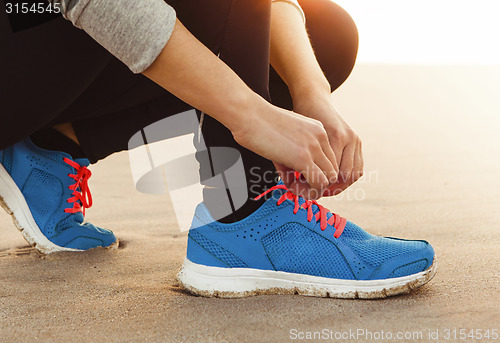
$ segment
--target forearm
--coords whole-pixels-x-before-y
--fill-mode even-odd
[[[336,179],[337,175],[335,156],[328,142],[326,131],[320,122],[274,106],[254,92],[225,64],[186,30],[178,20],[169,41],[154,63],[143,73],[148,77],[184,101],[213,117],[231,130],[236,141],[246,148],[278,164],[282,171],[301,171],[311,187],[316,190],[315,197],[322,194],[324,188],[330,184],[329,180]]]
[[[285,2],[274,2],[272,6],[271,27],[271,64],[288,86],[293,98],[300,97],[312,93],[318,94],[319,93],[330,94],[330,86],[317,61],[304,25],[303,19],[299,11],[293,6]]]
[[[199,41],[183,26],[181,22],[177,21],[173,32],[167,44],[156,60],[143,74],[179,98],[196,108],[210,115],[227,127],[235,134],[244,126],[245,120],[249,120],[248,112],[258,110],[264,106],[271,106],[266,101],[255,93],[224,63]]]

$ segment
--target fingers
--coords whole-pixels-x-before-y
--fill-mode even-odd
[[[316,165],[313,165],[313,167],[306,171],[302,172],[303,178],[295,181],[295,186],[300,194],[301,195],[309,199],[319,199],[324,191],[330,184],[323,170]],[[305,180],[310,187],[303,183]]]
[[[318,166],[324,171],[327,177],[330,185],[337,182],[338,178],[339,170],[338,163],[339,159],[337,159],[336,155],[330,143],[327,135],[325,130],[325,134],[321,143],[322,145],[322,150],[323,154],[319,156],[319,158],[317,161]]]
[[[358,139],[356,143],[356,146],[353,159],[353,168],[351,172],[349,178],[345,178],[345,174],[339,175],[339,179],[338,182],[328,188],[323,194],[323,196],[334,196],[339,194],[346,189],[360,178],[362,177],[363,173],[364,164],[362,150],[362,142]],[[345,173],[343,170],[342,172],[339,173]]]
[[[311,187],[303,175],[301,173],[299,179],[296,179],[295,174],[295,170],[287,167],[281,164],[274,162],[277,171],[281,179],[285,185],[289,190],[295,194],[306,197],[309,197],[311,193],[314,193],[315,191],[311,192],[312,188]]]
[[[338,175],[337,159],[330,143],[327,132],[320,122],[316,121],[317,126],[313,132],[317,141],[309,147],[312,161],[309,165],[310,167],[305,170],[301,171],[306,181],[310,184],[311,188],[307,197],[312,199],[316,199],[320,198],[324,190],[337,181]]]
[[[342,155],[342,159],[340,164],[339,173],[339,182],[343,183],[347,183],[351,180],[351,176],[353,171],[356,154],[356,144],[348,144],[344,149]]]
[[[352,183],[356,182],[363,174],[364,164],[362,150],[362,144],[360,140],[358,140],[355,153],[353,168],[351,176]]]
[[[321,197],[323,190],[328,187],[329,183],[324,171],[316,164],[311,156],[306,153],[298,159],[299,163],[290,168],[280,163],[274,162],[277,171],[281,179],[288,189],[295,194],[311,199],[317,199]],[[299,170],[300,175],[298,179],[295,176],[295,170]],[[327,159],[326,162],[331,169],[334,169]]]
[[[310,185],[304,176],[301,173],[301,177],[299,179],[295,179],[287,188],[293,193],[301,196],[308,199],[317,199],[317,196],[318,192],[313,188]]]
[[[331,145],[334,152],[335,156],[337,162],[336,169],[338,173],[337,177],[340,179],[340,168],[339,170],[341,159],[342,161],[342,155],[344,147],[342,144],[331,143],[330,145]],[[334,142],[333,139],[332,142]]]
[[[327,132],[322,123],[316,120],[308,118],[306,121],[301,115],[301,121],[296,123],[295,133],[293,139],[290,151],[282,152],[275,161],[280,163],[275,163],[277,169],[285,185],[294,193],[310,199],[317,199],[321,197],[325,189],[337,182],[339,170],[336,156],[329,139]],[[292,170],[298,171],[302,176],[297,181],[294,176]],[[297,142],[297,132],[301,139]]]
[[[273,162],[275,166],[277,172],[279,176],[287,188],[291,189],[290,188],[295,180],[295,170],[285,166],[285,165],[275,162]]]
[[[314,120],[315,125],[316,124],[314,132],[315,137],[319,146],[315,144],[310,146],[310,151],[312,152],[312,156],[315,163],[324,173],[328,180],[329,184],[337,181],[338,175],[339,170],[337,161],[336,155],[332,147],[326,130],[321,122]]]
[[[335,155],[333,153],[330,148],[330,155],[329,157],[325,151],[316,151],[316,155],[313,159],[314,164],[318,168],[320,173],[326,177],[326,185],[323,186],[326,188],[332,184],[336,182],[338,177],[338,171],[336,165]]]

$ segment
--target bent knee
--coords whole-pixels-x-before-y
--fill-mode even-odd
[[[357,57],[359,37],[357,28],[355,23],[351,16],[340,6],[329,0],[299,0],[306,16],[306,24],[317,59],[320,64],[332,87],[332,91],[342,84],[350,74],[354,66]]]

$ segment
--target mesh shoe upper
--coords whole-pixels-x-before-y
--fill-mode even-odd
[[[353,223],[347,221],[340,236],[335,239],[334,234],[337,230],[330,224],[322,231],[320,221],[313,220],[309,221],[307,210],[301,208],[294,214],[295,203],[289,199],[278,205],[277,199],[286,191],[278,189],[258,210],[244,220],[230,224],[216,222],[203,204],[198,205],[188,239],[187,258],[195,263],[218,267],[233,268],[250,268],[280,271],[339,279],[360,280],[384,279],[409,275],[426,270],[433,262],[434,252],[430,244],[424,241],[406,240],[380,237],[369,234]],[[319,208],[315,204],[314,213],[318,212]]]
[[[74,197],[74,190],[69,188],[75,185],[75,179],[69,176],[77,174],[77,170],[63,160],[68,159],[72,160],[71,156],[62,152],[54,152],[41,149],[34,145],[28,138],[0,152],[0,161],[24,196],[33,217],[41,232],[52,242],[58,246],[75,249],[84,250],[99,246],[108,246],[115,242],[116,238],[111,231],[99,228],[89,223],[83,223],[84,217],[82,211],[71,213],[66,212],[74,206],[68,199]],[[74,161],[80,166],[85,167],[90,163],[87,159],[78,159]],[[77,207],[81,207],[81,202],[77,201]],[[80,187],[76,191],[81,191]]]

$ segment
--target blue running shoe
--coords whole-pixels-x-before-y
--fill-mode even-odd
[[[113,233],[107,230],[99,228],[89,223],[83,223],[85,208],[92,206],[92,199],[87,183],[92,173],[87,168],[90,162],[86,159],[79,159],[73,160],[70,155],[63,152],[50,151],[39,148],[28,138],[0,152],[0,204],[13,218],[15,224],[22,233],[25,239],[41,253],[46,254],[61,251],[81,251],[96,247],[117,247],[118,242]]]
[[[193,294],[211,297],[241,297],[262,294],[299,294],[311,296],[343,298],[381,298],[408,292],[430,281],[436,271],[433,248],[426,241],[408,240],[380,237],[369,234],[356,225],[329,211],[315,201],[307,200],[292,193],[281,183],[261,195],[272,192],[272,196],[255,212],[240,222],[226,224],[215,221],[203,203],[198,205],[188,237],[187,256],[178,277],[180,284]]]

